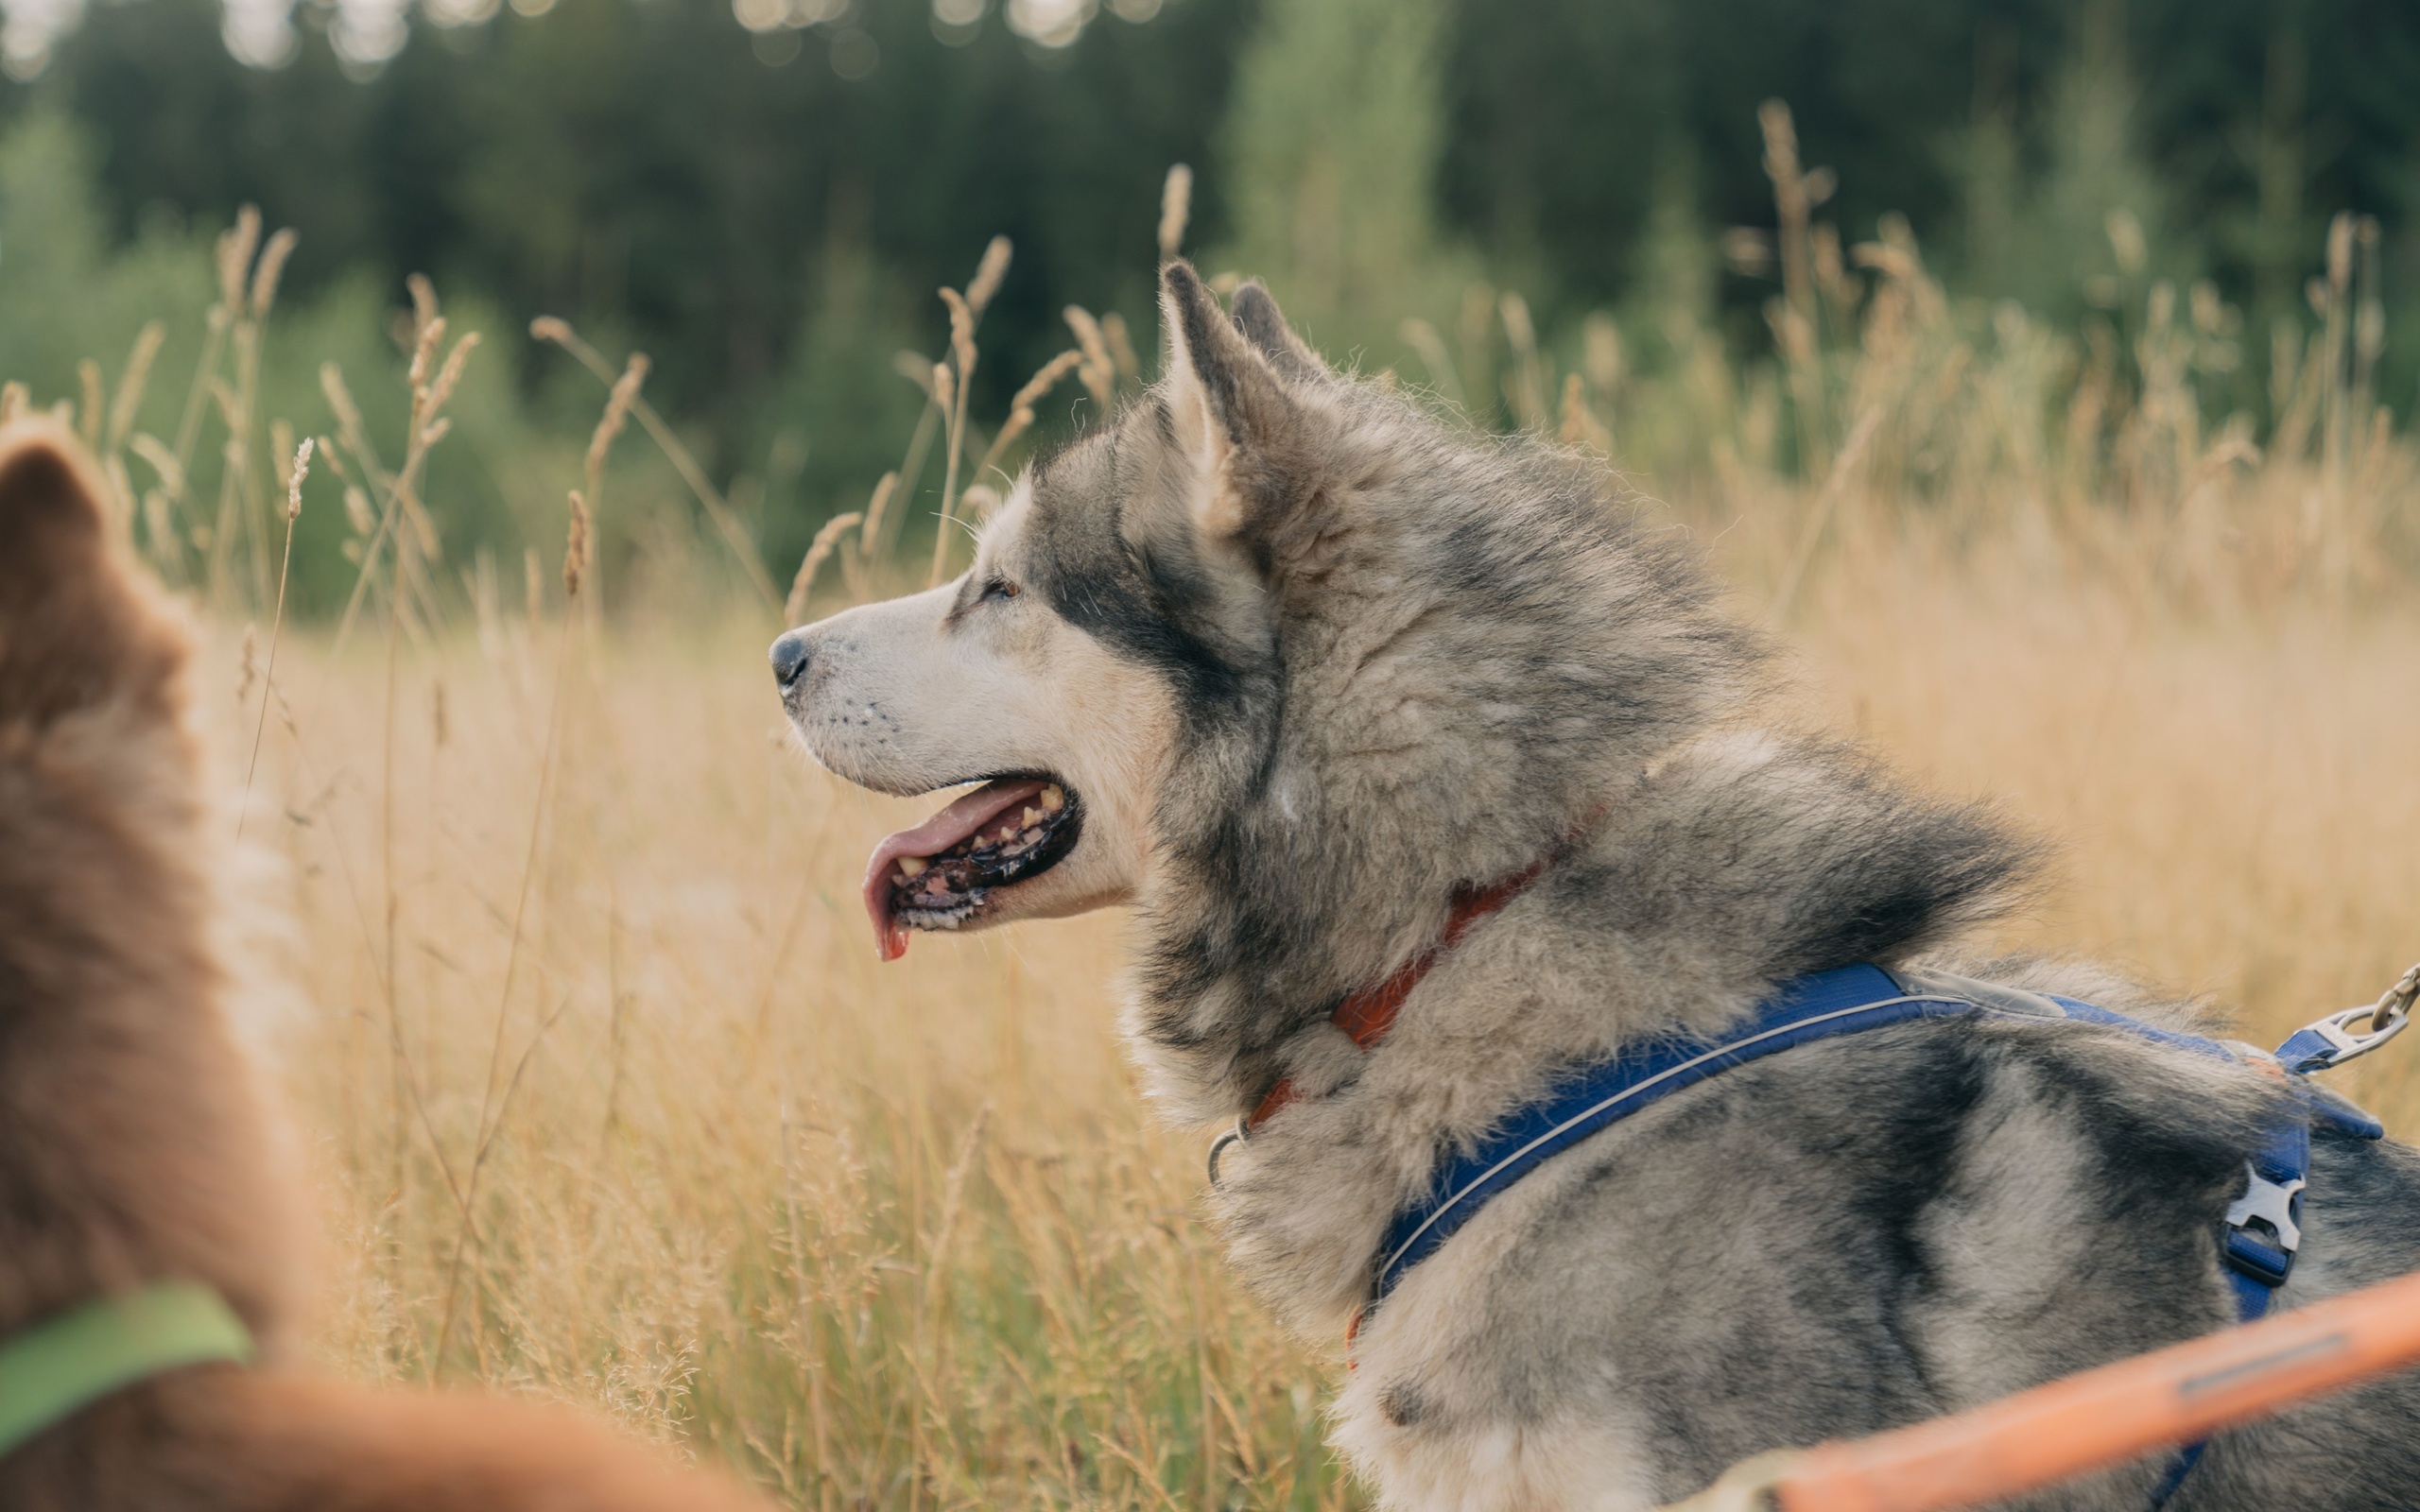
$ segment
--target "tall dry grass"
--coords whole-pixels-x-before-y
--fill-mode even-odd
[[[1241,1486],[1254,1503],[1316,1505],[1335,1483],[1316,1446],[1317,1370],[1233,1297],[1190,1211],[1199,1150],[1152,1127],[1128,1088],[1108,1031],[1115,926],[1097,919],[979,942],[926,942],[903,970],[876,971],[855,890],[864,840],[911,813],[808,772],[781,738],[753,635],[660,651],[579,638],[558,675],[548,633],[515,623],[420,662],[389,736],[381,665],[367,653],[301,666],[323,689],[295,722],[319,786],[286,819],[303,934],[298,959],[318,1013],[286,1039],[346,1263],[328,1345],[342,1364],[384,1377],[473,1375],[592,1400],[655,1433],[683,1432],[811,1506],[949,1504],[997,1497],[1144,1504]]]
[[[1196,1214],[1202,1142],[1153,1126],[1112,1040],[1115,918],[920,943],[898,968],[876,967],[855,894],[862,855],[922,805],[873,799],[809,768],[785,740],[756,634],[735,629],[671,643],[579,633],[558,665],[551,622],[512,618],[414,658],[391,705],[376,651],[293,656],[297,708],[275,786],[302,930],[293,955],[314,1010],[279,1035],[322,1180],[339,1270],[324,1348],[341,1366],[383,1378],[470,1377],[587,1401],[746,1468],[801,1505],[1310,1506],[1347,1499],[1321,1448],[1318,1412],[1337,1371],[1332,1350],[1292,1348],[1225,1278]],[[2257,1038],[2370,995],[2420,947],[2420,718],[2412,616],[2308,606],[2211,616],[2176,609],[2106,569],[2043,560],[2020,540],[1961,548],[1860,526],[1804,593],[1794,632],[1805,716],[1859,732],[1932,783],[1994,796],[2065,847],[2060,883],[2006,942],[2099,954],[2237,1007]],[[2410,1060],[2391,1052],[2349,1076],[2402,1132],[2420,1105]],[[1789,522],[1735,525],[1717,549],[1743,583],[1791,536]]]
[[[903,966],[877,970],[855,889],[870,844],[925,806],[877,799],[815,772],[788,745],[762,658],[774,590],[694,459],[673,458],[734,558],[740,593],[602,616],[584,542],[511,592],[480,571],[446,600],[433,541],[415,527],[415,459],[442,438],[435,301],[421,308],[408,393],[416,452],[392,471],[366,455],[344,392],[318,465],[342,470],[362,573],[344,622],[294,637],[267,678],[225,633],[211,700],[236,750],[268,719],[247,834],[282,857],[299,1007],[255,1016],[293,1093],[331,1236],[322,1353],[374,1379],[469,1378],[586,1402],[752,1474],[803,1508],[1340,1506],[1356,1500],[1320,1443],[1336,1351],[1289,1344],[1225,1278],[1197,1214],[1202,1141],[1154,1125],[1112,1040],[1115,917],[920,942]],[[2360,385],[2364,325],[2342,245],[2329,248],[2312,341],[2276,342],[2282,420],[2257,445],[2244,422],[2204,415],[2190,353],[2221,338],[2224,318],[2148,289],[2130,360],[2090,352],[2009,311],[1963,317],[1896,233],[1847,257],[1812,224],[1783,120],[1767,119],[1783,221],[1779,366],[1738,368],[1681,322],[1670,376],[1637,379],[1592,326],[1578,367],[1560,374],[1517,301],[1478,292],[1463,361],[1427,338],[1441,395],[1495,393],[1573,444],[1667,459],[1652,511],[1703,539],[1747,615],[1772,625],[1799,664],[1791,716],[1858,733],[1930,783],[1998,799],[2065,850],[2059,883],[1999,942],[2099,954],[2232,1006],[2258,1037],[2372,995],[2420,946],[2420,607],[2410,602],[2415,457]],[[1003,249],[955,300],[947,355],[902,364],[927,393],[926,417],[897,475],[819,542],[791,587],[790,616],[945,571],[959,536],[905,560],[899,513],[938,445],[948,517],[979,516],[1039,392],[986,434],[964,402]],[[638,385],[559,324],[542,331],[616,387],[568,513],[607,508],[605,461],[624,415],[678,452]],[[1101,404],[1140,380],[1125,332],[1071,310],[1076,350],[1037,383],[1074,374]],[[2403,1131],[2420,1112],[2420,1082],[2399,1048],[2347,1078]],[[267,487],[229,507],[246,545],[271,541]]]

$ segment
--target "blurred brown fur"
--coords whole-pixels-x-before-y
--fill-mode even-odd
[[[119,1392],[54,1426],[0,1461],[0,1504],[16,1512],[215,1512],[546,1509],[550,1512],[736,1511],[758,1503],[719,1479],[686,1471],[562,1412],[484,1399],[365,1389],[310,1378],[289,1368],[297,1287],[291,1194],[263,1098],[221,1011],[230,981],[212,949],[214,869],[228,847],[203,797],[201,753],[189,718],[190,638],[178,613],[127,561],[98,502],[108,494],[65,427],[29,422],[0,432],[0,1342],[77,1305],[167,1280],[208,1283],[243,1317],[262,1348],[259,1367],[188,1366]]]

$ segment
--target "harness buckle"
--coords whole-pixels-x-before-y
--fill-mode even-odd
[[[2231,1267],[2272,1288],[2282,1285],[2290,1275],[2301,1239],[2298,1218],[2301,1195],[2307,1183],[2299,1175],[2279,1182],[2263,1174],[2256,1163],[2247,1161],[2248,1185],[2245,1193],[2229,1207],[2224,1218],[2227,1231],[2223,1256]]]

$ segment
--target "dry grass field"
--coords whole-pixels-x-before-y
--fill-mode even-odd
[[[380,1380],[473,1379],[585,1403],[752,1476],[799,1507],[1325,1508],[1356,1501],[1321,1444],[1339,1350],[1289,1342],[1226,1280],[1197,1208],[1205,1135],[1157,1126],[1114,1041],[1120,919],[1111,916],[916,945],[903,964],[878,969],[856,891],[873,840],[927,806],[875,799],[816,771],[786,739],[765,662],[773,581],[719,565],[730,520],[706,486],[691,551],[657,550],[608,616],[531,564],[527,597],[442,562],[416,494],[460,360],[422,284],[406,455],[382,469],[337,380],[318,467],[341,471],[364,575],[341,626],[284,627],[265,593],[225,599],[239,524],[264,584],[277,581],[271,471],[242,367],[214,392],[242,457],[211,507],[103,411],[97,369],[80,407],[149,554],[206,605],[208,706],[240,804],[265,979],[244,1015],[287,1086],[327,1235],[321,1353],[337,1368]],[[1655,376],[1629,373],[1607,322],[1560,377],[1517,300],[1476,290],[1466,308],[1500,368],[1395,377],[1450,394],[1504,393],[1517,421],[1632,466],[1644,508],[1697,538],[1790,667],[1785,718],[1860,736],[1936,787],[1994,798],[2059,849],[2051,884],[1997,944],[2097,955],[2209,1000],[2256,1040],[2373,995],[2420,950],[2420,459],[2366,387],[2377,342],[2340,221],[2312,333],[2272,344],[2275,425],[2256,449],[2244,421],[2205,421],[2194,374],[2238,359],[2217,299],[2152,285],[2127,318],[2131,355],[2051,335],[2014,310],[1957,311],[1899,234],[1854,250],[1855,275],[1784,195],[1779,362],[1735,369],[1716,337],[1676,314]],[[1032,416],[977,435],[964,399],[981,289],[973,280],[926,413],[953,508]],[[846,585],[813,601],[922,581],[878,501],[818,545]],[[2401,1133],[2420,1132],[2420,1049],[2398,1046],[2343,1078]],[[224,257],[218,322],[241,358],[269,306],[247,246]],[[1083,352],[1054,367],[1104,399],[1137,383],[1134,362],[1071,317]],[[638,388],[631,369],[588,454],[573,536],[604,500],[605,456]],[[1406,327],[1409,344],[1448,363],[1434,329]],[[130,455],[159,473],[138,501]]]
[[[965,939],[923,938],[900,966],[877,968],[855,891],[864,851],[920,806],[873,799],[817,771],[784,738],[755,625],[609,634],[542,616],[401,655],[299,644],[280,676],[292,713],[272,735],[249,824],[277,851],[299,926],[284,949],[302,993],[267,1036],[285,1064],[332,1233],[325,1353],[342,1368],[381,1378],[473,1377],[587,1402],[746,1469],[800,1505],[1305,1506],[1350,1499],[1321,1448],[1319,1415],[1337,1360],[1289,1344],[1225,1279],[1196,1212],[1202,1138],[1155,1127],[1113,1042],[1119,920],[1106,917]],[[2389,597],[2360,609],[2300,592],[2218,607],[2141,581],[2158,544],[2112,541],[2100,557],[2020,530],[1949,546],[1902,519],[1841,512],[1840,545],[1808,576],[1787,629],[1802,718],[1859,733],[1937,785],[1995,796],[2062,847],[2056,883],[2007,942],[2104,955],[2224,1005],[2261,1040],[2317,1011],[2366,999],[2420,947],[2420,618]],[[1708,526],[1746,613],[1799,538],[1805,498],[1775,488]],[[2420,1114],[2420,1081],[2400,1053],[2349,1077],[2403,1130]]]

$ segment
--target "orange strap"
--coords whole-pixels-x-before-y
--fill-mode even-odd
[[[1405,1001],[1445,952],[1453,948],[1472,925],[1502,908],[1538,878],[1552,857],[1548,857],[1482,891],[1458,887],[1445,928],[1438,943],[1407,963],[1381,983],[1350,994],[1333,1012],[1330,1021],[1364,1051],[1374,1049],[1390,1031]],[[1299,1096],[1290,1076],[1279,1080],[1245,1122],[1246,1131],[1255,1129]]]
[[[1946,1512],[2002,1501],[2191,1441],[2420,1361],[2420,1274],[2413,1274],[2037,1387],[1974,1410],[1854,1441],[1827,1443],[1746,1464],[1683,1507],[1692,1512],[1771,1506],[1785,1512]]]

